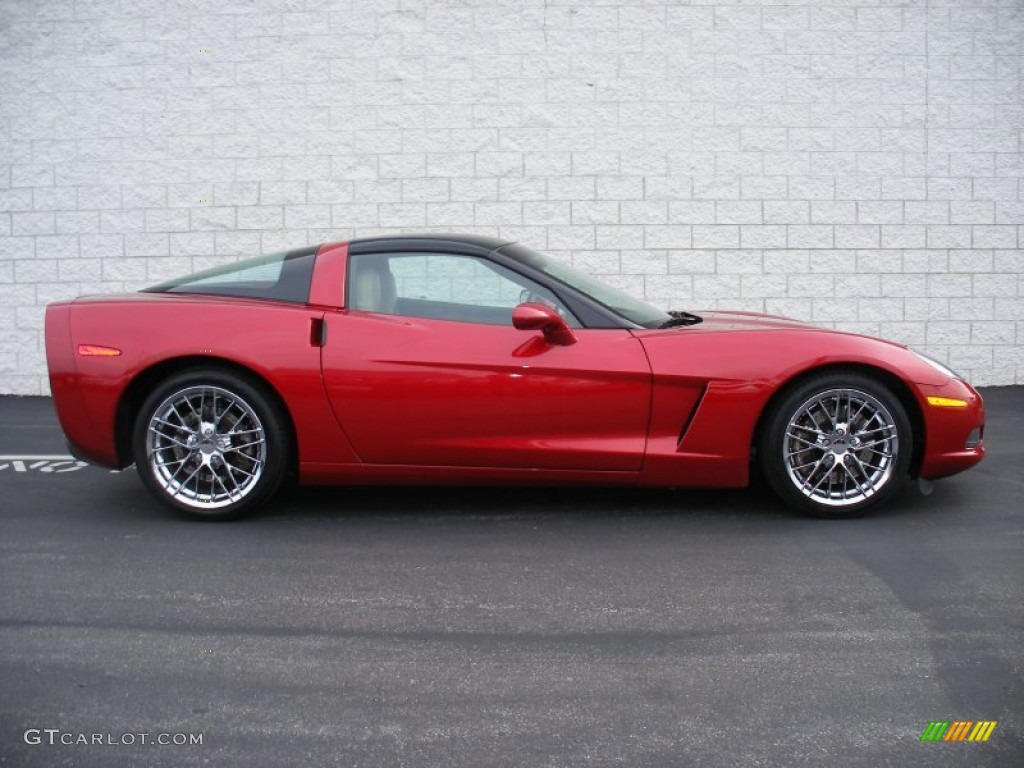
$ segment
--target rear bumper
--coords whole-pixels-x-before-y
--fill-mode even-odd
[[[924,414],[925,444],[919,476],[926,479],[935,479],[959,473],[979,463],[985,456],[984,439],[985,412],[983,400],[978,392],[965,382],[958,380],[952,380],[941,386],[921,386],[922,401],[921,406]],[[942,398],[967,403],[963,406],[935,405],[928,403],[928,397]]]
[[[121,468],[113,447],[112,420],[100,418],[102,403],[95,398],[88,398],[83,394],[90,390],[89,381],[84,377],[75,357],[72,333],[70,303],[58,303],[47,306],[45,318],[45,342],[51,392],[58,418],[71,454],[80,460],[112,468]]]
[[[65,442],[69,454],[77,460],[111,469],[123,469],[120,462],[111,462],[110,458],[108,454],[94,451],[85,446],[83,446],[66,437]]]

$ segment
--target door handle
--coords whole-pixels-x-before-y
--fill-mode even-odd
[[[327,326],[325,318],[312,318],[310,330],[310,346],[319,347],[325,347],[327,340]]]

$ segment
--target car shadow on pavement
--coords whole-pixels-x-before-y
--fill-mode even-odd
[[[751,524],[778,528],[780,523],[799,526],[844,523],[805,517],[779,501],[761,478],[757,477],[744,489],[672,489],[621,487],[517,486],[509,487],[463,486],[287,486],[251,517],[228,524],[273,528],[299,520],[329,527],[333,521],[360,520],[444,521],[531,520],[578,522],[603,520],[656,519],[701,523],[720,521],[726,527]],[[115,474],[92,467],[62,477],[68,485],[39,481],[52,476],[24,477],[28,482],[18,486],[17,506],[36,516],[43,510],[68,522],[171,523],[193,524],[152,497],[141,484],[133,468]],[[984,488],[1000,477],[985,478],[980,474],[936,482],[932,496],[922,495],[915,481],[907,480],[898,493],[886,506],[858,521],[913,525],[974,515],[980,505],[996,503]]]
[[[300,517],[308,519],[384,517],[388,518],[545,519],[659,517],[701,519],[711,517],[750,521],[786,520],[828,523],[803,516],[778,500],[764,482],[757,478],[748,489],[675,489],[568,487],[360,486],[338,487],[288,487],[255,516],[253,521]],[[948,495],[957,495],[952,488],[938,490],[930,497],[923,496],[913,480],[908,482],[887,506],[863,519],[901,517],[934,514],[936,506],[960,505]]]

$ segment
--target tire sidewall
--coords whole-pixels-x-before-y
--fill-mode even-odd
[[[175,374],[162,382],[148,394],[138,411],[132,432],[132,448],[138,474],[147,489],[165,504],[188,517],[196,520],[219,521],[233,520],[251,513],[269,499],[279,489],[287,470],[290,451],[290,435],[284,425],[280,407],[265,387],[249,378],[229,370],[216,368],[193,368]],[[147,458],[147,436],[148,428],[158,406],[169,396],[191,386],[214,386],[228,391],[245,401],[253,410],[261,422],[266,440],[266,458],[263,465],[263,472],[253,488],[239,501],[227,506],[211,509],[197,508],[184,503],[168,494],[157,480]]]
[[[898,491],[909,471],[914,448],[914,437],[910,420],[904,405],[892,389],[877,379],[859,372],[829,372],[810,377],[791,387],[773,407],[758,445],[760,464],[766,480],[780,498],[791,506],[810,516],[837,519],[858,517],[886,502]],[[802,494],[794,485],[788,474],[783,455],[783,447],[786,429],[797,408],[816,394],[832,389],[852,389],[861,391],[879,401],[891,414],[897,430],[898,448],[891,474],[882,487],[870,497],[850,506],[834,507],[818,503]]]

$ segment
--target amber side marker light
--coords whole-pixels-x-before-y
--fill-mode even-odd
[[[929,396],[926,398],[929,405],[938,407],[961,408],[966,407],[970,404],[967,401],[960,399],[937,396]]]
[[[77,350],[79,356],[115,357],[121,355],[121,349],[98,345],[84,344],[79,344]]]

